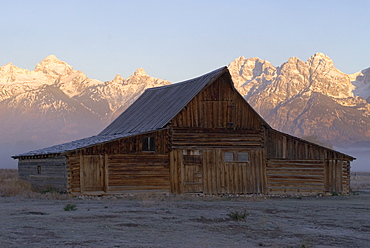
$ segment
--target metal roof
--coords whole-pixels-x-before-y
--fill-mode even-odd
[[[97,144],[103,143],[117,139],[135,135],[138,133],[125,133],[127,134],[105,135],[99,135],[73,141],[66,143],[45,148],[32,151],[25,153],[12,156],[12,158],[16,158],[30,156],[44,155],[51,154],[62,154],[62,153],[86,147]]]
[[[204,87],[218,76],[227,70],[226,66],[199,77],[179,83],[165,86],[147,89],[132,105],[98,135],[107,135],[132,132],[145,132],[155,130],[162,128],[182,110]]]

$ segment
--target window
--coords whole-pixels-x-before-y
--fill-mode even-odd
[[[233,162],[234,160],[234,153],[232,152],[224,152],[224,161],[227,162]]]
[[[224,152],[223,155],[223,161],[228,162],[249,162],[249,156],[248,152]]]
[[[155,137],[145,136],[143,136],[142,141],[142,151],[155,151]]]
[[[246,152],[239,152],[238,155],[238,162],[248,162],[249,160],[249,154]]]
[[[41,166],[39,164],[37,167],[37,174],[41,174]]]
[[[201,151],[199,150],[184,150],[182,151],[183,155],[197,156],[201,155]]]

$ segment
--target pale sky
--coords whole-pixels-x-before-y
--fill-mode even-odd
[[[239,56],[256,57],[270,61],[275,66],[279,66],[293,56],[305,61],[316,52],[323,52],[333,60],[336,67],[345,73],[353,73],[370,67],[370,1],[343,0],[277,1],[253,1],[243,0],[182,1],[84,0],[0,0],[0,67],[10,62],[19,67],[33,70],[36,64],[52,53],[75,68],[74,69],[83,71],[88,77],[105,81],[111,80],[118,74],[125,78],[129,77],[137,68],[142,67],[151,76],[176,82],[181,81],[197,76],[226,65]]]

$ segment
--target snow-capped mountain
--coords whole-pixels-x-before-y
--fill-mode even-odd
[[[89,78],[82,72],[74,69],[68,64],[60,60],[55,55],[50,55],[36,65],[35,69],[31,71],[17,67],[9,63],[0,68],[0,124],[2,128],[0,132],[0,155],[10,159],[10,155],[25,151],[73,140],[97,134],[115,117],[125,109],[148,88],[170,84],[170,82],[148,76],[141,67],[133,75],[125,79],[118,75],[111,81],[103,82]]]
[[[321,53],[316,53],[305,62],[295,57],[290,58],[287,62],[278,67],[274,67],[267,61],[256,58],[249,58],[239,57],[228,65],[236,86],[246,99],[265,119],[272,127],[299,137],[315,135],[324,141],[337,145],[351,144],[362,141],[370,141],[370,68],[351,75],[346,74],[336,69],[331,58]]]
[[[148,88],[171,84],[170,82],[148,76],[141,67],[126,79],[119,75],[115,76],[113,80],[104,82],[90,78],[82,72],[74,69],[68,64],[60,60],[55,55],[50,55],[36,65],[33,71],[20,68],[10,63],[0,67],[0,156],[2,160],[0,167],[15,167],[15,162],[10,159],[11,155],[97,134],[111,121],[121,113]],[[277,67],[263,59],[240,57],[231,62],[228,66],[236,87],[245,98],[272,127],[299,137],[316,136],[322,141],[338,145],[353,144],[357,142],[370,142],[370,68],[351,74],[346,74],[336,69],[332,60],[322,53],[317,53],[304,62],[295,57],[289,58],[287,62]]]

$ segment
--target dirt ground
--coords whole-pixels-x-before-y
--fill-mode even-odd
[[[289,197],[284,198],[256,196],[225,197],[215,196],[181,196],[147,195],[74,198],[66,197],[62,199],[41,199],[18,197],[0,197],[0,247],[302,247],[370,247],[370,194],[367,190],[347,196]],[[233,212],[243,213],[245,209],[247,214],[245,221],[234,221],[227,215]],[[74,211],[65,211],[64,208],[68,205],[78,208]]]

